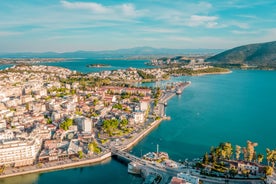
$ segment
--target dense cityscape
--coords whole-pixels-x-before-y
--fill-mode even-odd
[[[168,83],[163,89],[159,87],[152,88],[131,86],[133,82],[166,80],[173,75],[194,75],[190,72],[197,71],[196,75],[215,73],[229,73],[229,70],[217,68],[201,63],[203,62],[175,66],[176,62],[170,63],[166,61],[166,65],[174,65],[174,67],[165,67],[149,69],[139,69],[131,68],[126,70],[104,71],[97,73],[82,74],[68,69],[50,66],[36,65],[18,65],[2,70],[0,75],[1,81],[1,141],[0,153],[1,159],[1,177],[4,177],[63,168],[98,162],[114,155],[129,161],[129,173],[143,174],[147,182],[167,183],[171,178],[171,183],[184,181],[193,183],[206,182],[227,177],[227,181],[233,179],[237,182],[260,180],[266,176],[268,184],[273,178],[267,177],[272,175],[276,155],[274,150],[267,150],[267,160],[271,162],[273,167],[261,165],[264,155],[254,153],[254,147],[258,144],[249,142],[243,153],[245,161],[240,160],[238,156],[241,152],[241,147],[236,147],[236,159],[231,160],[233,149],[230,143],[222,143],[218,148],[212,148],[210,154],[206,153],[202,159],[196,161],[181,163],[170,160],[168,154],[159,151],[147,154],[142,158],[133,157],[124,151],[130,148],[159,124],[162,120],[169,119],[164,112],[167,101],[176,94],[180,94],[191,83],[187,82],[172,84]]]
[[[234,0],[227,1],[195,0],[191,1],[147,0],[30,0],[26,1],[18,0],[8,1],[0,0],[0,173],[0,184],[74,184],[78,183],[91,184],[276,184],[276,144],[275,140],[276,120],[276,83],[276,0]]]

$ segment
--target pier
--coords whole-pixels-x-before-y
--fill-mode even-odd
[[[190,85],[192,83],[189,81],[185,82],[182,82],[177,84],[173,89],[164,91],[159,99],[158,106],[156,108],[156,114],[161,117],[165,117],[166,120],[170,120],[170,117],[166,117],[165,112],[165,108],[167,105],[167,101],[169,100],[176,95],[179,95],[183,93],[184,89]]]

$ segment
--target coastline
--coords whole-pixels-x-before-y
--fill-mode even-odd
[[[223,74],[228,74],[232,73],[231,69],[230,71],[222,72],[217,72],[205,73],[193,74],[190,76],[198,76],[211,75],[220,74],[218,75]]]
[[[35,165],[22,167],[20,167],[19,172],[13,172],[6,174],[2,174],[0,175],[0,179],[3,178],[11,177],[16,176],[29,174],[36,173],[43,173],[56,170],[61,170],[65,169],[78,167],[84,165],[89,165],[102,162],[107,159],[111,157],[111,152],[106,152],[108,153],[104,153],[102,156],[90,159],[83,160],[79,161],[75,161],[70,163],[62,164],[58,164],[61,162],[59,161],[52,162],[46,163],[50,165],[50,164],[54,166],[52,166],[37,168],[39,166]],[[25,169],[27,169],[29,168],[30,170],[25,171]],[[53,165],[53,164],[57,164],[58,165]]]
[[[104,161],[112,157],[112,155],[111,151],[106,151],[108,152],[104,152],[101,156],[93,158],[83,159],[85,160],[73,161],[67,160],[65,160],[70,162],[68,163],[63,163],[66,161],[57,161],[46,163],[46,164],[51,166],[42,166],[40,167],[36,165],[20,167],[18,170],[20,171],[14,171],[15,169],[11,169],[0,175],[0,179],[5,178],[35,173],[43,173],[57,170],[61,170],[71,168],[80,167],[86,165],[96,164]],[[121,148],[124,151],[129,149],[136,145],[141,140],[160,124],[164,119],[162,118],[163,119],[156,120],[153,122],[144,130],[132,140],[125,145]],[[28,169],[30,170],[25,170]]]

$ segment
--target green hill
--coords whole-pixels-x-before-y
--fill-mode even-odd
[[[260,67],[269,67],[276,68],[276,41],[271,42],[254,44],[253,44],[237,47],[223,52],[214,56],[211,57],[206,60],[208,62],[214,62],[214,64],[239,65],[245,64],[250,65],[254,65]]]

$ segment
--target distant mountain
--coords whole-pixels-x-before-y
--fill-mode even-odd
[[[41,58],[123,58],[139,56],[162,56],[171,55],[202,54],[214,54],[224,51],[221,49],[172,49],[162,48],[142,47],[134,47],[136,48],[124,49],[115,50],[99,51],[80,51],[72,52],[58,53],[54,52],[34,53],[30,52],[18,53],[0,53],[0,57],[3,58],[7,57],[8,58],[12,57],[15,58],[28,58],[32,57]]]
[[[267,66],[276,67],[276,41],[271,42],[254,44],[253,44],[237,47],[223,52],[209,58],[205,61],[212,62],[230,64],[244,64],[260,66]]]

